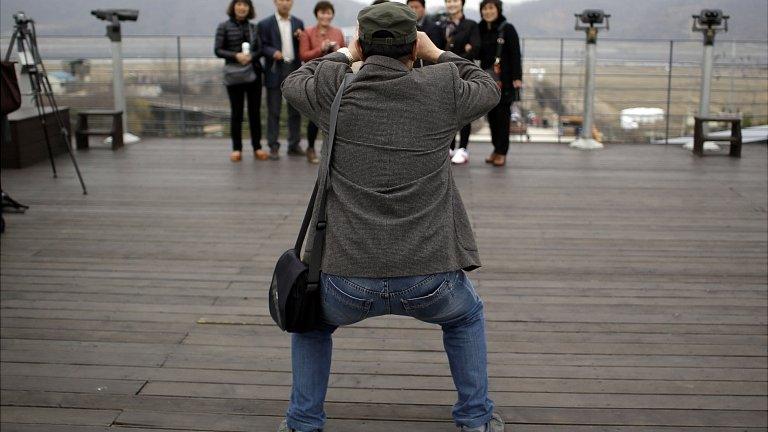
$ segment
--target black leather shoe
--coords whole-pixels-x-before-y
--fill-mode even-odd
[[[305,156],[306,154],[307,153],[298,146],[294,146],[296,147],[289,147],[286,153],[290,156]]]

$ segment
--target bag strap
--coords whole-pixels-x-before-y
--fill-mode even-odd
[[[319,282],[320,269],[325,240],[325,229],[327,225],[327,215],[326,211],[327,193],[330,188],[329,178],[330,174],[330,164],[335,136],[338,113],[343,93],[353,78],[353,74],[346,74],[338,90],[331,107],[328,133],[324,141],[324,148],[326,148],[326,155],[318,175],[294,248],[299,256],[307,233],[315,204],[318,200],[318,192],[320,196],[320,205],[312,250],[309,261],[308,282],[309,290],[317,289]]]
[[[328,147],[322,171],[318,173],[318,191],[321,195],[320,200],[320,205],[315,228],[315,236],[312,247],[308,268],[307,285],[309,293],[319,288],[322,259],[324,250],[326,230],[327,226],[327,204],[328,194],[330,190],[330,166],[332,158],[334,145],[338,113],[340,106],[343,93],[348,85],[352,80],[354,75],[350,73],[345,75],[344,79],[337,93],[331,108],[329,128],[325,143]]]
[[[495,62],[500,62],[502,52],[505,41],[503,35],[504,37],[504,28],[508,22],[503,21],[499,24],[499,28],[497,30],[497,47],[496,51]]]

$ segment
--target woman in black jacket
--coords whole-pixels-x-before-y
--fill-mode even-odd
[[[215,56],[225,59],[224,79],[231,106],[231,133],[233,150],[230,156],[232,163],[241,161],[242,141],[242,128],[244,104],[247,94],[248,114],[254,157],[259,160],[268,160],[268,153],[261,149],[261,123],[260,118],[262,75],[261,65],[258,60],[261,54],[261,45],[256,25],[249,22],[256,16],[251,0],[231,0],[227,10],[229,18],[217,27],[215,42]]]
[[[501,89],[502,95],[499,104],[490,111],[487,116],[490,127],[494,151],[485,161],[496,166],[504,166],[506,162],[506,157],[509,147],[509,134],[511,110],[511,104],[519,99],[519,90],[522,86],[522,67],[520,47],[518,35],[514,27],[502,14],[502,5],[501,0],[482,0],[480,5],[482,20],[479,27],[481,40],[480,59],[482,68],[494,75]]]
[[[475,21],[465,18],[463,11],[465,0],[445,0],[445,5],[448,16],[446,20],[442,23],[444,27],[446,42],[446,46],[441,48],[454,53],[469,60],[474,60],[478,58],[480,46],[480,35],[478,29],[478,25]],[[456,164],[463,164],[468,162],[469,158],[467,150],[468,141],[471,130],[471,123],[463,127],[460,132],[460,148],[454,152],[455,140],[451,143],[451,152],[452,162]]]

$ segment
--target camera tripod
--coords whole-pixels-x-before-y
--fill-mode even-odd
[[[11,38],[4,61],[9,61],[12,49],[15,43],[22,68],[22,70],[28,73],[35,104],[45,140],[54,178],[58,177],[53,155],[46,117],[46,107],[48,107],[54,115],[67,152],[73,164],[84,194],[88,193],[74,155],[71,150],[71,144],[68,131],[64,126],[46,71],[37,47],[36,32],[34,21],[26,17],[23,13],[19,12],[13,16],[15,21],[14,33]]]

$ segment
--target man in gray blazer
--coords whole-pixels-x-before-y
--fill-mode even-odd
[[[416,15],[403,3],[387,2],[365,8],[358,14],[358,36],[348,48],[312,61],[287,77],[281,88],[288,101],[327,133],[331,104],[352,63],[363,59],[363,64],[341,98],[330,176],[331,188],[328,196],[326,241],[322,265],[321,290],[324,324],[316,331],[292,335],[293,382],[290,405],[280,431],[320,431],[325,424],[324,402],[331,365],[331,335],[336,328],[384,314],[406,315],[441,326],[458,399],[452,413],[456,425],[466,432],[503,431],[503,423],[488,395],[487,360],[482,302],[465,272],[481,266],[474,235],[452,175],[447,149],[458,128],[484,115],[499,102],[500,94],[494,80],[470,61],[437,48],[424,33],[416,32]],[[413,70],[417,57],[436,64]],[[324,146],[321,157],[329,157]]]

